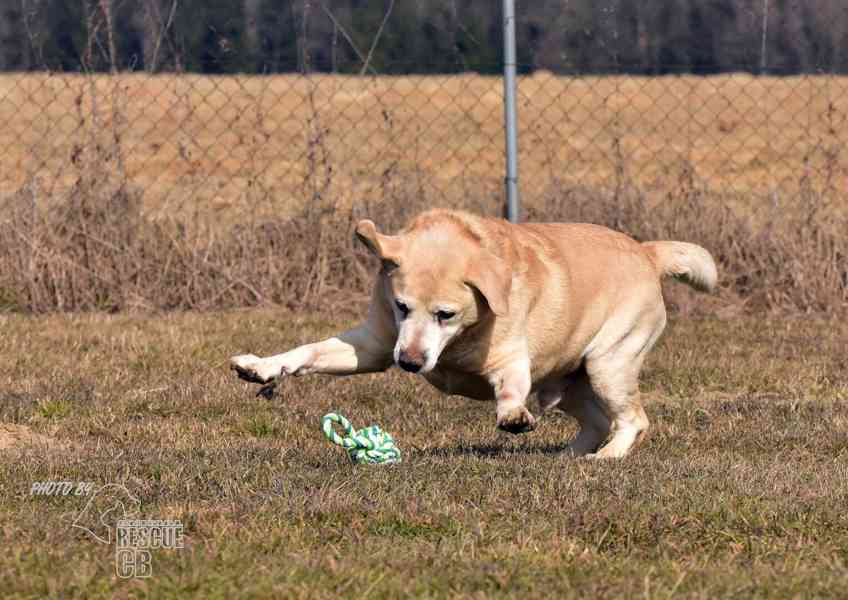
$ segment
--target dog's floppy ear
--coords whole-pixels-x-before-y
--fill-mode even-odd
[[[485,298],[491,309],[497,316],[505,316],[509,309],[509,298],[512,281],[512,272],[507,262],[489,252],[484,250],[472,262],[466,277],[466,283],[478,290]]]
[[[372,220],[364,219],[357,224],[355,231],[356,238],[369,250],[369,252],[381,260],[386,267],[398,266],[400,262],[402,247],[402,242],[400,237],[396,236],[391,236],[380,234]]]

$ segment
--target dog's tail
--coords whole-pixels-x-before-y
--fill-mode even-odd
[[[712,256],[705,248],[691,243],[671,241],[651,241],[642,244],[657,269],[660,276],[670,276],[691,286],[699,291],[710,292],[715,289],[718,277],[716,264]]]

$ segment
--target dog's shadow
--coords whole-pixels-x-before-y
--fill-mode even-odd
[[[464,444],[452,446],[446,446],[423,448],[416,448],[414,453],[418,456],[427,457],[444,457],[451,458],[467,456],[482,458],[493,458],[520,455],[531,455],[535,454],[550,455],[563,454],[567,448],[567,444],[547,444],[536,446],[522,447],[505,444],[482,443],[480,444]]]

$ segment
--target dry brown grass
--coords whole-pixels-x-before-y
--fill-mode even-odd
[[[358,219],[368,215],[388,231],[398,231],[414,214],[429,207],[427,201],[411,192],[388,201],[345,207],[319,203],[289,217],[257,217],[235,225],[204,225],[204,220],[150,218],[142,209],[138,195],[103,178],[80,182],[65,199],[50,206],[39,205],[31,192],[21,193],[3,203],[4,222],[0,222],[0,308],[26,312],[215,309],[274,304],[299,309],[334,306],[347,310],[359,308],[370,290],[374,264],[353,241],[352,231]],[[699,243],[710,249],[719,262],[721,291],[717,298],[697,297],[677,284],[667,287],[672,307],[709,314],[768,312],[848,314],[848,244],[846,219],[830,211],[820,195],[807,194],[807,207],[738,213],[727,197],[685,188],[655,206],[638,190],[626,186],[609,192],[575,188],[546,195],[543,201],[527,209],[531,220],[594,222],[622,230],[641,240],[674,239]],[[494,208],[468,198],[458,206],[491,215]]]
[[[443,204],[456,204],[469,194],[495,202],[501,191],[503,170],[502,85],[499,79],[476,76],[363,78],[336,76],[223,77],[122,75],[117,78],[38,74],[0,76],[0,193],[10,193],[30,184],[47,200],[71,189],[93,162],[121,176],[131,187],[142,191],[145,206],[162,214],[212,215],[217,220],[239,221],[256,212],[291,214],[320,197],[347,205],[393,197],[398,186]],[[624,178],[655,200],[674,192],[682,180],[712,192],[733,193],[737,207],[776,202],[781,206],[803,202],[802,191],[811,190],[839,204],[848,189],[848,155],[843,150],[848,134],[848,79],[836,77],[755,78],[747,75],[651,78],[621,77],[557,77],[540,72],[520,80],[520,167],[525,199],[531,204],[551,190],[576,188],[612,189]]]
[[[771,598],[841,597],[848,584],[848,486],[848,395],[844,343],[848,330],[843,322],[789,319],[675,320],[648,360],[642,386],[653,425],[650,436],[628,460],[600,463],[570,460],[558,454],[575,430],[573,422],[557,414],[546,415],[534,433],[518,437],[496,432],[492,404],[440,396],[420,379],[393,369],[385,374],[342,379],[314,376],[287,381],[274,399],[254,398],[255,387],[240,383],[226,368],[226,356],[240,352],[272,353],[337,331],[351,321],[281,310],[164,316],[0,316],[0,422],[26,428],[64,448],[20,445],[17,452],[0,451],[0,589],[4,598],[277,598],[520,597]],[[70,528],[65,515],[80,510],[86,498],[30,496],[32,482],[48,480],[122,484],[141,501],[141,518],[180,518],[186,527],[186,548],[154,552],[152,579],[125,581],[114,576],[115,549]],[[377,423],[395,435],[405,461],[394,467],[355,468],[320,433],[320,417],[333,409],[344,413],[357,425]]]

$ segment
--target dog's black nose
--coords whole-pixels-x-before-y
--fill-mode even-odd
[[[416,373],[420,371],[426,361],[425,356],[413,356],[412,354],[405,351],[401,351],[398,358],[398,366],[407,372]]]
[[[402,360],[398,360],[398,365],[404,370],[408,372],[415,373],[419,372],[422,366],[420,365]]]

